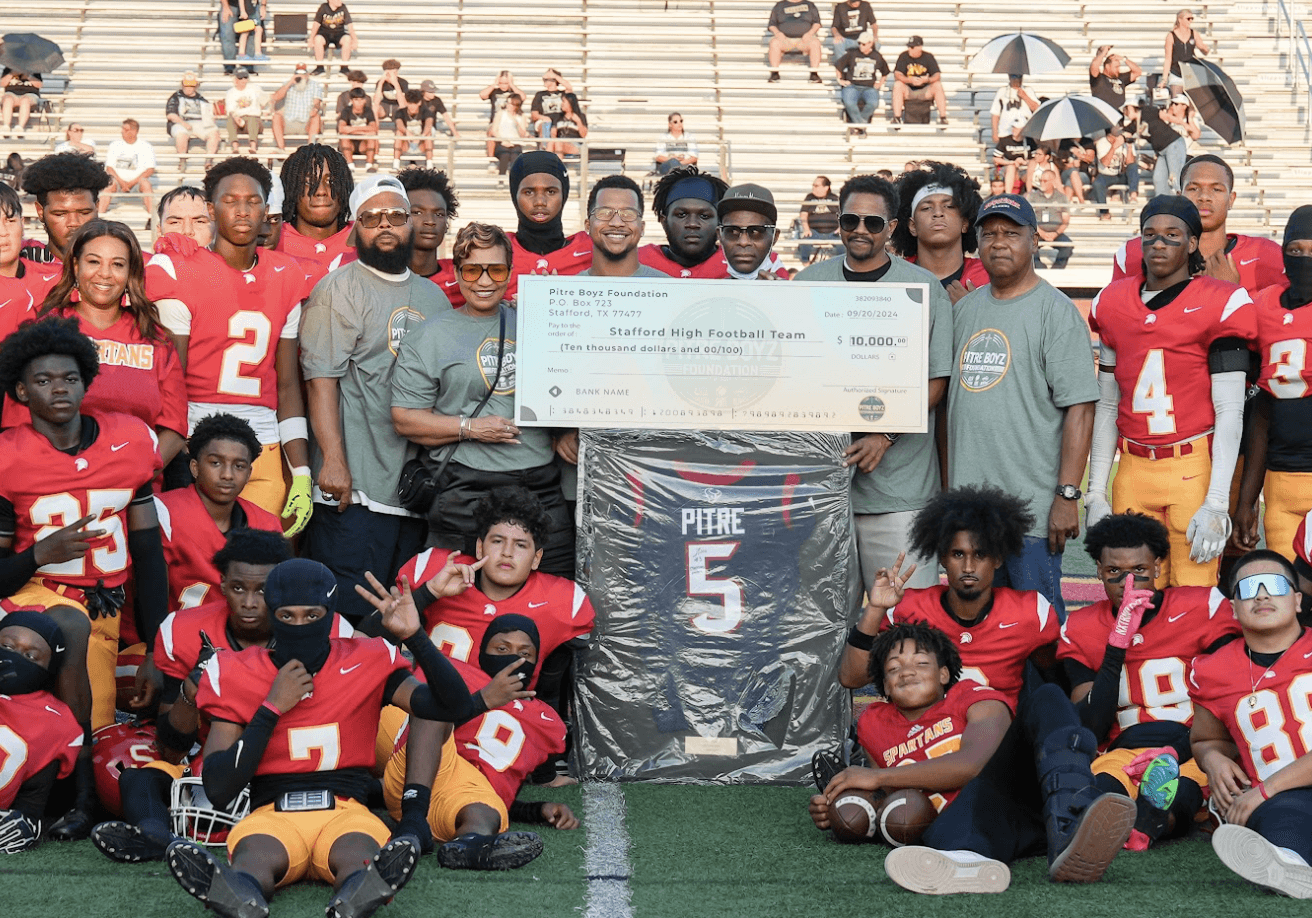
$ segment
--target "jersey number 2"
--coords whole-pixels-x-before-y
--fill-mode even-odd
[[[263,362],[268,355],[272,329],[270,321],[263,313],[252,311],[238,311],[231,316],[228,325],[228,336],[234,341],[224,350],[217,390],[224,394],[257,399],[261,394],[261,383],[260,378],[242,375],[241,371],[244,366],[255,366]],[[246,337],[253,332],[253,339],[247,342]]]

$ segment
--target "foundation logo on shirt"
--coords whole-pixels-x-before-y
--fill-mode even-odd
[[[981,392],[992,388],[1004,378],[1010,366],[1010,346],[1006,335],[998,329],[983,329],[973,335],[963,348],[960,357],[960,386],[968,391]]]
[[[516,365],[515,342],[513,338],[507,337],[505,341],[501,372],[494,388],[492,384],[492,378],[496,371],[498,360],[499,337],[487,337],[479,346],[477,356],[479,368],[485,383],[494,389],[494,394],[506,395],[515,393],[515,369]]]
[[[425,321],[424,316],[415,310],[407,306],[396,309],[389,318],[388,326],[389,342],[389,349],[394,356],[398,353],[399,345],[410,329]]]

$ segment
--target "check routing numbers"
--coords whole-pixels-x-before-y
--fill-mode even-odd
[[[923,285],[669,280],[642,278],[526,277],[520,291],[517,420],[528,424],[673,428],[924,431],[926,410],[927,288]]]

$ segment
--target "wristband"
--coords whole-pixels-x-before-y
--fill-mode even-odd
[[[281,717],[284,712],[281,711],[269,701],[265,700],[260,707],[268,710],[276,717]]]
[[[847,644],[857,649],[868,652],[872,649],[876,636],[867,634],[860,631],[857,626],[853,626],[850,631],[847,638]]]
[[[1264,800],[1270,800],[1271,798],[1265,787],[1264,782],[1260,781],[1256,784],[1256,788],[1262,796]]]
[[[292,478],[299,477],[311,477],[312,473],[310,467],[306,466],[296,466],[291,469]]]
[[[461,440],[469,439],[470,435],[470,427],[471,421],[469,417],[462,415],[460,419],[459,431],[458,438]]]
[[[284,445],[298,439],[308,439],[308,428],[305,416],[288,418],[278,422],[279,440]]]

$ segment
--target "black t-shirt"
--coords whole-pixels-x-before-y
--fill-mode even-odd
[[[579,103],[575,94],[559,90],[551,91],[543,90],[536,93],[532,101],[530,111],[545,115],[554,123],[560,121],[563,116],[563,104],[561,100],[564,96],[569,95],[571,103],[575,111],[579,112]]]
[[[879,282],[889,272],[893,263],[891,258],[882,266],[872,271],[862,272],[850,270],[845,259],[842,268],[845,279],[850,282]]]
[[[928,52],[922,52],[919,57],[912,57],[908,49],[900,54],[894,67],[894,71],[908,77],[931,77],[939,73],[940,69],[933,55]]]
[[[505,108],[511,95],[515,94],[513,90],[504,90],[497,88],[493,89],[488,99],[490,107],[489,118],[494,119],[497,113]]]
[[[375,125],[377,120],[371,106],[366,105],[363,112],[357,113],[348,108],[339,114],[339,120],[344,122],[351,127],[357,127]]]
[[[784,35],[790,38],[799,38],[804,36],[815,26],[822,22],[818,9],[811,0],[778,0],[770,14],[769,25],[775,27]]]
[[[353,22],[352,17],[344,4],[334,11],[325,1],[319,7],[314,16],[314,21],[320,25],[320,32],[335,33],[345,32],[347,26]]]
[[[835,5],[831,28],[839,30],[843,37],[853,39],[857,38],[860,34],[876,23],[876,18],[872,8],[869,3],[862,0],[856,8],[851,7],[845,0],[841,0]]]
[[[381,104],[387,108],[399,105],[409,87],[409,82],[405,78],[397,76],[395,83],[380,78],[376,83],[376,91],[381,89]],[[397,83],[400,87],[400,92],[396,88]]]
[[[1137,133],[1139,137],[1146,140],[1155,152],[1160,153],[1182,137],[1170,124],[1161,119],[1161,109],[1154,105],[1142,105],[1140,109],[1140,126]]]
[[[999,156],[1009,161],[1026,161],[1037,148],[1037,143],[1031,138],[1024,136],[1018,139],[1010,135],[1000,139],[994,151],[994,156]]]
[[[829,195],[823,198],[810,194],[805,197],[801,210],[807,217],[807,224],[813,233],[831,235],[837,233],[839,224],[838,219],[838,196],[831,191]]]
[[[559,137],[580,137],[581,133],[579,125],[562,115],[561,119],[555,122],[557,135]],[[587,127],[588,122],[586,116],[575,107],[574,112],[582,123],[582,127]]]
[[[858,86],[873,87],[879,75],[887,75],[890,71],[889,65],[880,53],[873,48],[869,54],[862,53],[859,48],[848,50],[834,65],[843,74],[843,78]]]
[[[1120,111],[1125,102],[1125,88],[1135,81],[1128,73],[1123,73],[1114,78],[1107,77],[1104,72],[1096,76],[1090,76],[1089,80],[1091,94]]]
[[[394,112],[394,119],[397,124],[408,126],[413,122],[421,128],[427,121],[436,121],[437,109],[428,102],[420,103],[417,113],[411,115],[407,106],[401,106]]]
[[[40,88],[35,81],[41,80],[41,74],[17,74],[15,79],[10,82],[2,91],[14,94],[14,95],[39,94]],[[8,67],[4,67],[0,77],[11,75],[17,73]]]

